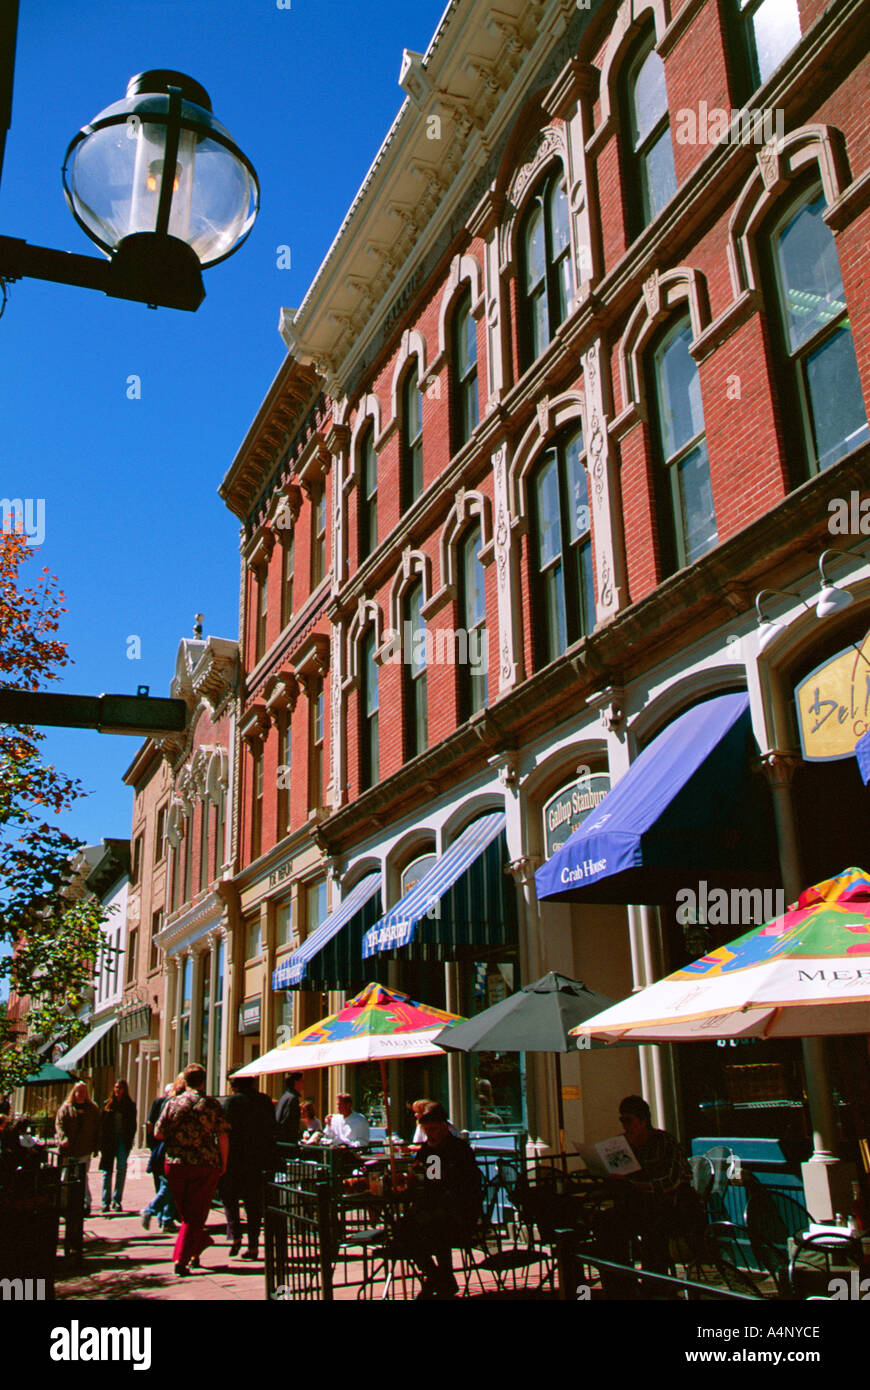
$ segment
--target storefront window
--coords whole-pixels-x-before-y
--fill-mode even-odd
[[[499,1053],[469,1053],[467,1067],[468,1123],[471,1130],[494,1130],[522,1128],[524,1122],[524,1072],[522,1055],[515,1052]],[[519,986],[516,967],[512,962],[475,962],[465,969],[469,991],[463,1012],[469,1017],[482,1012],[514,993]]]
[[[211,953],[207,952],[203,958],[202,1008],[201,1012],[200,1045],[197,1057],[193,1060],[200,1060],[205,1066],[208,1055],[208,1039],[211,984]]]
[[[213,1079],[213,1086],[215,1090],[219,1089],[221,1080],[220,1072],[223,1005],[224,943],[221,942],[218,950],[216,976],[213,985],[215,1002],[214,1011],[214,1026],[212,1038],[211,1061],[211,1068]]]

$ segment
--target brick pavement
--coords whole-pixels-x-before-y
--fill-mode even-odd
[[[84,1259],[80,1269],[61,1268],[55,1285],[56,1300],[179,1301],[186,1302],[265,1301],[265,1270],[263,1258],[253,1263],[230,1257],[222,1211],[214,1207],[207,1226],[217,1243],[203,1253],[201,1268],[180,1279],[174,1273],[172,1254],[175,1236],[162,1234],[155,1221],[148,1232],[143,1230],[139,1213],[154,1195],[153,1179],[145,1171],[148,1155],[147,1151],[132,1154],[123,1197],[124,1213],[101,1215],[101,1176],[93,1160],[89,1177],[93,1215],[85,1220]],[[335,1288],[335,1301],[355,1301],[357,1292],[352,1280],[359,1277],[359,1266],[349,1266],[350,1288]],[[409,1274],[405,1287],[406,1296],[411,1299],[419,1286]],[[477,1292],[480,1281],[475,1280],[475,1297],[493,1297],[493,1291]],[[402,1284],[397,1278],[393,1297],[402,1298]],[[531,1292],[512,1297],[535,1297]],[[487,1277],[485,1287],[493,1285]]]

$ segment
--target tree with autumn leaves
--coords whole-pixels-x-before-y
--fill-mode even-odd
[[[45,818],[68,810],[82,793],[80,785],[42,760],[39,746],[45,736],[33,727],[0,724],[0,943],[6,949],[0,961],[0,976],[20,998],[29,997],[28,1027],[31,1037],[43,1044],[58,1035],[71,1044],[87,1030],[76,1017],[92,981],[107,913],[95,898],[70,899],[63,894],[64,881],[70,877],[71,859],[81,844]],[[64,595],[47,569],[42,569],[31,587],[22,587],[20,572],[35,556],[24,535],[0,533],[0,687],[39,691],[70,662],[65,645],[57,636]],[[10,1009],[0,1013],[0,1093],[11,1089],[40,1067],[37,1046],[17,1035],[17,1022]]]

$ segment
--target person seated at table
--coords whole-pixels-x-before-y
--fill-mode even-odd
[[[415,1129],[411,1143],[415,1145],[422,1144],[425,1140],[426,1136],[421,1124],[421,1118],[428,1108],[436,1104],[431,1098],[422,1098],[412,1102],[409,1107],[414,1117]],[[458,1131],[452,1122],[448,1120],[448,1128],[452,1134],[457,1135]]]
[[[305,1101],[300,1105],[300,1144],[316,1144],[321,1142],[323,1135],[323,1124],[316,1116],[314,1103]]]
[[[625,1138],[640,1166],[640,1171],[608,1179],[614,1206],[600,1218],[598,1229],[598,1250],[603,1257],[622,1264],[630,1264],[632,1238],[640,1238],[642,1267],[652,1272],[665,1273],[669,1265],[669,1243],[672,1236],[682,1236],[693,1242],[698,1239],[703,1229],[705,1219],[702,1201],[692,1185],[691,1171],[679,1143],[669,1132],[652,1128],[650,1107],[641,1096],[629,1096],[620,1101],[619,1116]],[[610,1297],[630,1297],[638,1289],[634,1280],[627,1283],[619,1276],[603,1277],[602,1281]]]
[[[452,1250],[468,1243],[481,1213],[481,1174],[470,1145],[451,1131],[446,1112],[440,1104],[430,1103],[419,1118],[425,1138],[414,1163],[414,1193],[408,1213],[399,1224],[395,1236],[396,1255],[406,1253],[421,1273],[424,1282],[418,1298],[422,1300],[449,1299],[457,1293],[458,1286],[453,1273]]]
[[[327,1116],[324,1131],[324,1139],[330,1142],[355,1147],[368,1144],[370,1140],[370,1132],[368,1123],[362,1115],[353,1110],[351,1096],[345,1092],[337,1096],[338,1113]]]

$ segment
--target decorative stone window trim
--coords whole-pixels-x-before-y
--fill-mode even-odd
[[[729,222],[727,252],[734,296],[738,298],[746,292],[760,290],[761,280],[757,259],[756,238],[761,225],[778,202],[792,180],[802,175],[810,164],[816,163],[825,199],[830,210],[837,206],[851,183],[844,137],[837,128],[822,123],[806,126],[767,143],[757,151],[757,165],[738,198]]]
[[[370,628],[374,628],[375,638],[375,659],[378,660],[378,655],[383,646],[383,625],[381,607],[373,600],[360,598],[355,612],[348,625],[346,637],[346,674],[342,682],[342,690],[346,691],[355,687],[359,684],[360,670],[359,650],[363,639]]]
[[[263,743],[267,737],[271,722],[270,715],[265,703],[261,701],[257,701],[248,707],[240,722],[240,737],[252,748]]]
[[[250,546],[245,555],[245,562],[248,569],[257,572],[267,566],[275,544],[275,535],[270,526],[264,524],[259,527],[253,536]]]
[[[424,383],[428,376],[426,345],[424,337],[418,330],[406,329],[403,334],[394,369],[391,387],[391,418],[390,425],[397,426],[399,418],[399,393],[409,364],[412,358],[417,358],[418,387],[422,392]],[[376,441],[376,450],[383,443],[382,439]]]
[[[484,315],[485,303],[482,269],[474,256],[456,254],[452,260],[448,277],[441,299],[438,329],[438,355],[429,367],[429,377],[440,372],[447,359],[449,348],[449,322],[453,306],[460,295],[466,282],[471,285],[471,315],[477,322]]]
[[[615,115],[619,108],[618,86],[626,54],[642,30],[647,27],[651,15],[654,24],[656,45],[660,44],[665,38],[671,18],[669,0],[623,0],[610,27],[610,35],[601,66],[600,91],[600,120],[590,142],[598,150],[616,126]]]
[[[372,443],[376,454],[381,446],[381,407],[378,398],[373,394],[368,394],[361,399],[350,435],[349,454],[349,464],[343,486],[344,491],[348,492],[359,485],[361,442],[370,426],[373,434]]]
[[[588,444],[586,426],[584,396],[571,391],[552,400],[546,397],[539,401],[536,416],[518,444],[508,468],[508,491],[512,530],[524,531],[528,526],[529,509],[527,491],[527,480],[536,463],[541,450],[549,444],[554,436],[573,423],[580,424],[584,433],[584,445]]]
[[[292,534],[302,507],[303,499],[302,489],[295,482],[289,482],[277,489],[272,499],[267,517],[267,521],[274,538],[280,539]]]
[[[292,715],[300,692],[297,677],[294,671],[289,668],[283,668],[269,677],[263,688],[266,706],[270,714],[274,716],[276,711],[286,710]]]
[[[390,627],[397,632],[401,632],[402,612],[402,599],[405,591],[420,579],[422,583],[423,609],[432,598],[431,559],[424,553],[407,547],[403,552],[401,566],[394,577],[390,590],[389,601]]]
[[[332,455],[320,435],[313,435],[303,451],[297,466],[297,479],[304,493],[310,498],[314,492],[320,488],[332,462]]]
[[[619,348],[619,367],[623,401],[627,404],[644,401],[644,374],[642,358],[649,339],[659,326],[683,308],[688,307],[694,339],[700,337],[710,323],[709,303],[705,279],[702,273],[690,267],[681,267],[662,274],[655,269],[644,282],[642,297],[629,320]]]
[[[228,789],[229,779],[229,758],[227,749],[218,747],[214,749],[209,760],[206,773],[205,794],[213,804],[217,804]]]
[[[494,551],[492,528],[492,508],[490,499],[480,492],[460,487],[456,492],[454,505],[449,512],[440,536],[440,553],[442,588],[431,600],[432,615],[440,609],[449,598],[455,599],[458,585],[456,557],[457,547],[470,522],[475,519],[481,528],[481,547],[478,553],[484,565],[493,559]],[[423,614],[427,619],[431,615],[427,612]]]
[[[328,636],[317,632],[308,632],[292,653],[292,659],[296,677],[306,683],[312,679],[322,679],[329,670],[330,658],[330,642]]]

